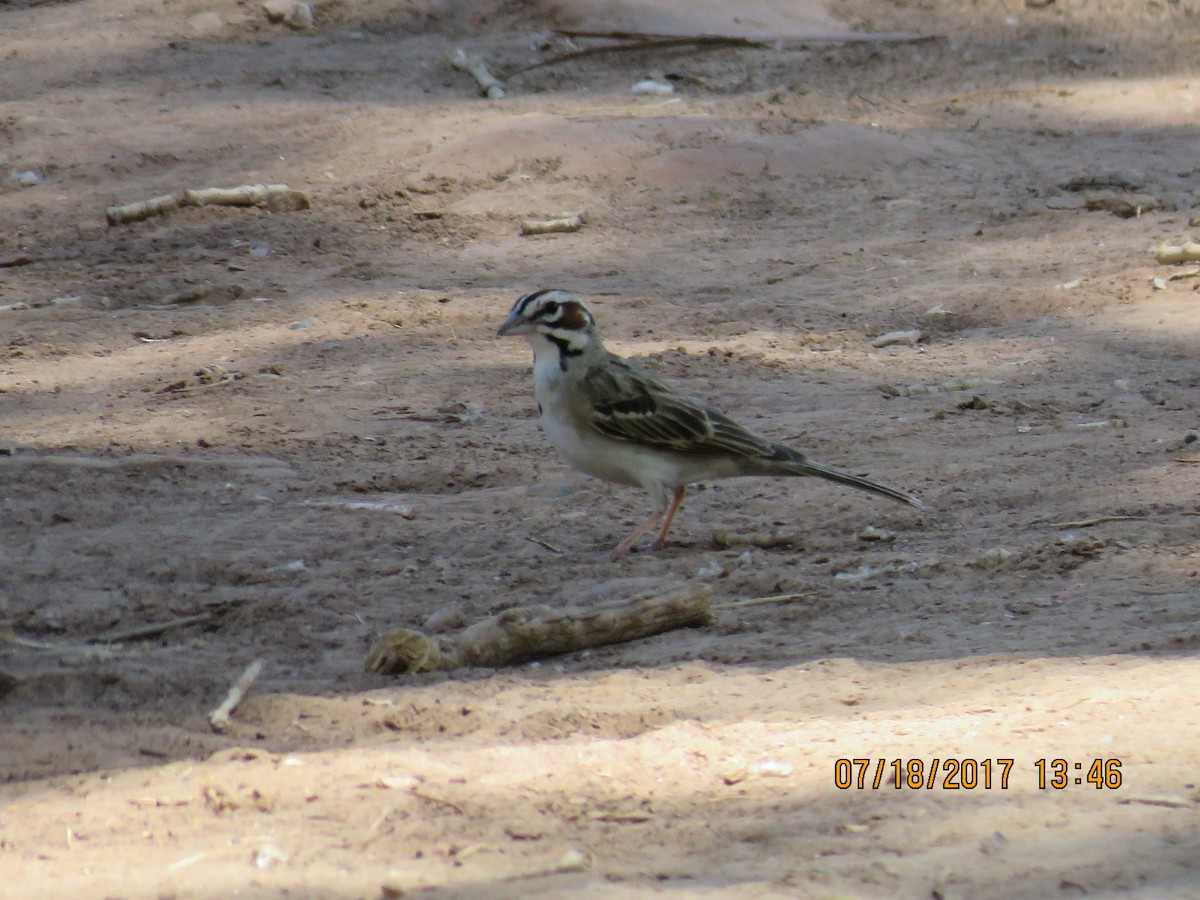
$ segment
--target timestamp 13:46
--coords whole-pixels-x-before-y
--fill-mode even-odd
[[[1098,789],[1116,789],[1122,786],[1121,762],[1117,759],[1093,759],[1086,763],[1086,774],[1084,774],[1085,763],[1069,761],[1061,758],[1049,759],[1042,758],[1035,761],[1034,765],[1038,774],[1038,788],[1060,790],[1072,785],[1090,785]]]
[[[834,784],[839,789],[932,789],[938,786],[944,790],[1010,789],[1010,775],[1016,766],[1013,758],[932,758],[928,760],[921,758],[863,758],[837,759],[834,768]],[[1085,762],[1075,762],[1060,758],[1042,758],[1034,762],[1039,790],[1061,790],[1071,786],[1089,785],[1097,789],[1116,789],[1122,786],[1121,762],[1117,759],[1094,758]]]

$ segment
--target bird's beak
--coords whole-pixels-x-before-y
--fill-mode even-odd
[[[498,336],[520,335],[531,334],[535,329],[530,321],[523,319],[515,309],[508,317],[500,327],[497,333]]]

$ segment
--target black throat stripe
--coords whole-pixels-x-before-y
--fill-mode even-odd
[[[567,358],[582,356],[583,349],[572,349],[568,340],[554,335],[546,334],[547,339],[556,346],[559,352],[559,364],[561,371],[567,372]]]

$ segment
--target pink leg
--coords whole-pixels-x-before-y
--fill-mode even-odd
[[[630,551],[636,543],[662,516],[664,512],[656,510],[641,523],[628,538],[615,548],[612,554],[612,560],[621,559],[628,555]]]
[[[674,489],[672,501],[665,515],[665,519],[655,542],[652,546],[652,550],[661,550],[664,546],[666,537],[670,526],[676,513],[684,500],[686,493],[686,486],[681,486]]]

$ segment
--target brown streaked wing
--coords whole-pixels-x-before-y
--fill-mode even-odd
[[[614,439],[660,447],[686,453],[717,455],[771,456],[774,451],[772,443],[749,431],[718,411],[681,395],[621,358],[613,356],[587,372],[580,385],[593,411],[591,424],[600,432]]]

